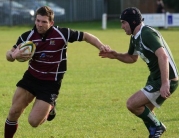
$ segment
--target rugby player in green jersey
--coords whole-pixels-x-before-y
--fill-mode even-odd
[[[135,63],[139,56],[145,61],[149,69],[150,73],[147,79],[146,85],[140,90],[134,93],[127,101],[127,107],[129,111],[130,111],[138,117],[142,119],[149,132],[149,138],[159,138],[163,133],[166,129],[165,125],[160,121],[156,117],[153,113],[154,107],[160,107],[165,100],[177,89],[178,85],[178,71],[172,55],[170,50],[167,44],[161,34],[156,30],[150,26],[144,25],[142,16],[140,10],[134,7],[129,7],[123,11],[120,18],[122,26],[127,35],[131,35],[131,37],[128,52],[124,53],[121,53],[114,50],[110,50],[109,52],[100,52],[99,55],[103,58],[117,59],[118,60],[125,63]]]

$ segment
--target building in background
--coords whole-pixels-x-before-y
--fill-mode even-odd
[[[65,22],[89,21],[92,21],[97,20],[101,21],[103,13],[106,13],[108,16],[108,18],[118,18],[122,10],[123,10],[128,7],[134,6],[140,9],[142,13],[155,13],[156,11],[156,0],[46,0],[46,5],[50,5],[50,3],[52,3],[56,5],[56,7],[61,7],[65,11],[62,19],[60,16],[58,18],[57,16],[56,23]],[[11,19],[12,18],[11,14],[12,10],[7,10],[8,14],[7,15],[7,19],[10,19],[5,22],[2,10],[0,10],[0,25],[14,25],[14,24]],[[21,4],[26,3],[26,4],[25,8],[30,7],[26,5],[31,5],[34,6],[34,4],[32,4],[31,0],[0,0],[0,8],[5,2],[7,3],[8,1],[9,5],[9,9],[11,6],[10,2],[15,1],[20,3]],[[15,23],[28,24],[27,20],[20,20],[20,18],[17,18],[18,21],[14,20]],[[40,2],[45,0],[35,0],[36,2]],[[29,21],[29,25],[34,23]]]

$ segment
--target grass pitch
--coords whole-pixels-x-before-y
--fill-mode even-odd
[[[140,58],[136,64],[125,64],[116,60],[102,59],[98,56],[98,50],[94,47],[84,42],[77,42],[68,44],[68,70],[64,78],[57,103],[57,117],[51,122],[47,122],[35,129],[28,124],[27,118],[33,104],[30,104],[19,119],[19,127],[15,136],[15,138],[148,138],[148,133],[141,120],[137,118],[126,109],[126,100],[135,92],[144,86],[149,72],[144,62]],[[0,27],[1,34],[0,35],[1,40],[0,43],[1,46],[0,57],[1,62],[0,67],[0,91],[1,89],[0,103],[1,119],[0,134],[3,138],[4,123],[11,105],[11,101],[15,88],[16,83],[22,76],[27,67],[28,63],[21,63],[17,62],[11,63],[6,61],[5,56],[7,50],[9,50],[16,41],[17,37],[23,32],[32,28],[27,26],[17,27]],[[128,50],[129,38],[120,27],[119,21],[116,22],[108,22],[108,30],[101,30],[101,22],[85,23],[76,23],[60,24],[61,27],[69,27],[73,29],[77,29],[82,31],[86,31],[95,35],[101,39],[104,43],[110,45],[110,47],[124,53]],[[179,88],[166,102],[165,102],[161,108],[155,110],[157,116],[167,127],[167,131],[162,138],[179,138],[179,112],[178,108],[179,104]],[[167,30],[161,30],[161,32],[168,43],[170,47],[178,67],[179,69],[179,51],[178,28],[170,28]]]

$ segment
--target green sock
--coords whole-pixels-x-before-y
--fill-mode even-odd
[[[149,109],[149,108],[145,106],[145,108],[142,114],[137,116],[142,119],[144,122],[147,128],[149,128],[151,126],[160,126],[160,122],[156,117]]]

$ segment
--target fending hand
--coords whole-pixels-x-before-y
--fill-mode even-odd
[[[99,52],[99,56],[102,56],[100,57],[105,58],[116,59],[117,52],[113,50],[110,49],[109,51],[101,51]]]
[[[111,48],[107,45],[103,45],[99,47],[100,52],[103,51],[103,52],[107,52],[111,50]]]

